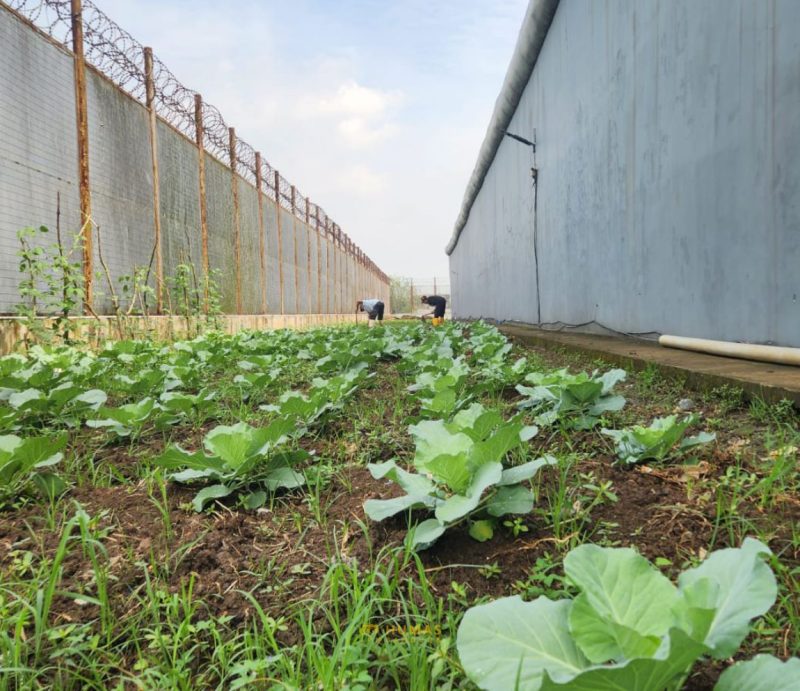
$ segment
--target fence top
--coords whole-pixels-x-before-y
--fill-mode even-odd
[[[333,237],[348,253],[363,257],[363,263],[386,284],[390,278],[352,242],[318,205],[313,204],[275,169],[249,144],[237,136],[232,147],[230,128],[219,109],[203,100],[197,92],[184,86],[156,55],[152,54],[152,72],[148,74],[145,69],[145,47],[98,8],[92,0],[82,0],[78,5],[80,12],[75,20],[80,21],[83,32],[83,51],[86,62],[103,74],[127,94],[146,106],[148,85],[152,79],[153,108],[162,119],[193,142],[200,138],[204,150],[232,169],[245,180],[257,187],[280,206],[304,221],[313,206],[316,227],[330,227],[333,231]],[[0,5],[11,10],[70,51],[74,50],[72,0],[0,0]],[[262,167],[257,171],[257,161]]]

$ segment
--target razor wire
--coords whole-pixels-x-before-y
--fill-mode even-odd
[[[277,201],[277,196],[274,181],[276,172],[268,162],[262,159],[261,165],[262,169],[261,171],[263,190],[267,197],[273,201]]]
[[[104,13],[92,0],[83,0],[81,12],[84,57],[88,63],[138,102],[147,105],[147,80],[145,72],[145,47]],[[345,247],[385,280],[389,279],[341,230],[320,207],[310,202],[266,161],[261,159],[261,189],[267,197],[302,220],[308,219],[321,233]],[[185,87],[157,56],[152,55],[153,109],[163,120],[192,141],[197,140],[197,122],[196,101],[199,93]],[[236,139],[235,151],[231,152],[231,133],[222,113],[211,104],[201,100],[202,148],[255,186],[257,182],[255,149],[244,140]],[[0,0],[0,5],[6,6],[64,47],[73,51],[71,0]]]
[[[292,211],[291,192],[291,183],[282,176],[280,176],[278,190],[279,203],[282,208]]]
[[[202,111],[203,137],[203,144],[205,149],[215,157],[227,166],[231,166],[230,153],[230,137],[229,128],[219,110],[211,104],[203,102]]]
[[[86,61],[100,71],[126,92],[141,102],[145,102],[146,95],[144,61],[144,46],[102,12],[91,0],[83,0],[82,14],[84,41],[84,54]]]
[[[296,191],[295,198],[295,212],[297,216],[301,219],[305,221],[306,216],[307,204],[307,200],[303,195]]]
[[[162,61],[153,55],[154,108],[159,115],[166,121],[191,140],[196,140],[195,97],[197,93],[184,87]]]
[[[256,152],[254,148],[245,141],[237,139],[236,146],[236,169],[240,176],[255,186],[257,182],[256,173]]]
[[[7,0],[8,6],[56,41],[71,50],[72,46],[72,38],[71,5],[70,0]]]

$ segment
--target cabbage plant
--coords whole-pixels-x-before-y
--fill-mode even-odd
[[[630,465],[648,459],[662,461],[671,456],[678,456],[695,447],[714,441],[717,436],[713,433],[702,432],[692,437],[684,437],[686,430],[700,420],[697,414],[686,417],[679,421],[675,415],[655,419],[648,427],[637,425],[621,430],[602,429],[602,433],[612,438],[616,443],[615,451],[619,463]]]
[[[119,406],[115,408],[102,406],[97,410],[94,417],[86,420],[86,425],[91,428],[105,429],[120,437],[127,437],[139,433],[154,413],[158,411],[157,403],[149,396],[140,401]]]
[[[760,654],[749,660],[737,662],[723,672],[714,688],[717,691],[798,691],[800,687],[800,658],[792,658],[784,662],[770,655]]]
[[[750,631],[751,621],[767,612],[777,597],[776,577],[764,559],[772,554],[767,546],[749,537],[740,548],[723,549],[710,553],[700,565],[682,572],[676,585],[631,548],[606,548],[588,544],[572,549],[564,560],[564,572],[581,592],[573,599],[551,600],[544,596],[527,603],[517,596],[504,598],[468,609],[457,631],[457,649],[467,675],[482,689],[502,691],[507,689],[596,691],[604,689],[625,689],[629,691],[678,691],[694,665],[704,655],[723,660],[732,656]],[[734,681],[718,687],[724,689],[753,687],[735,685],[745,672],[732,673]]]
[[[194,510],[201,513],[208,502],[235,494],[240,495],[244,506],[253,509],[263,505],[270,494],[280,488],[291,489],[305,485],[304,475],[294,470],[293,465],[310,457],[306,451],[281,448],[288,442],[295,427],[291,420],[278,418],[265,427],[255,428],[243,422],[230,426],[217,426],[205,435],[203,444],[205,451],[189,452],[176,445],[171,446],[155,460],[155,465],[171,471],[170,479],[178,483],[204,486],[193,499]]]
[[[418,472],[410,472],[398,466],[394,460],[368,466],[375,479],[387,479],[399,485],[406,494],[392,499],[371,499],[364,503],[364,511],[375,522],[412,509],[423,509],[434,515],[412,527],[408,537],[409,545],[419,550],[428,548],[449,528],[469,519],[472,523],[471,536],[482,541],[491,538],[495,519],[508,514],[526,514],[532,510],[534,497],[523,483],[533,477],[541,468],[556,462],[552,457],[541,458],[518,466],[504,467],[503,462],[507,455],[536,434],[537,428],[524,426],[519,420],[505,421],[497,411],[487,410],[478,403],[458,413],[450,424],[441,420],[420,422],[409,429],[417,444],[413,463]]]
[[[435,369],[429,369],[418,374],[413,384],[407,388],[410,392],[415,393],[420,403],[420,411],[423,418],[448,418],[467,404],[472,397],[472,393],[468,391],[466,386],[470,369],[461,358],[450,360],[444,358],[437,361]]]
[[[10,504],[27,494],[33,486],[44,498],[52,498],[66,491],[67,484],[50,469],[61,461],[68,436],[64,433],[57,436],[21,438],[15,435],[0,435],[0,509]]]
[[[281,417],[292,419],[298,424],[309,426],[320,421],[333,411],[341,409],[345,402],[371,374],[367,373],[365,363],[361,363],[329,379],[314,378],[309,392],[305,394],[295,391],[288,391],[281,395],[276,404],[260,405],[260,409],[275,413]]]
[[[589,429],[596,425],[603,414],[621,410],[626,402],[623,396],[612,393],[615,385],[626,378],[626,372],[621,369],[614,369],[600,375],[595,371],[590,375],[584,372],[572,375],[566,368],[547,373],[533,372],[525,376],[525,381],[533,386],[518,385],[516,390],[526,398],[518,404],[521,409],[530,409],[537,414],[536,421],[538,425],[549,425],[558,421],[573,429]]]

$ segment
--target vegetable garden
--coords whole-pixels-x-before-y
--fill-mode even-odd
[[[75,345],[38,346],[0,359],[0,689],[604,689],[800,690],[800,428],[792,406],[746,399],[729,386],[687,399],[681,382],[663,379],[654,368],[634,373],[575,356],[515,346],[493,327],[479,322],[432,329],[416,323],[227,335],[211,332],[178,342],[117,341],[95,351]]]

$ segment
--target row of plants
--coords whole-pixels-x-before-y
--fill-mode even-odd
[[[418,420],[408,428],[415,443],[412,472],[399,466],[396,459],[368,466],[374,478],[395,482],[405,494],[391,499],[366,501],[364,511],[372,520],[381,521],[409,510],[428,517],[420,521],[412,519],[408,542],[416,549],[428,549],[446,530],[466,522],[471,536],[480,541],[490,540],[503,516],[530,514],[535,502],[529,484],[540,469],[557,465],[557,459],[547,456],[517,464],[514,457],[543,428],[559,425],[562,430],[591,430],[607,415],[622,410],[626,399],[613,390],[626,377],[625,370],[573,374],[565,369],[550,372],[530,371],[524,358],[508,362],[511,345],[499,331],[480,322],[466,329],[457,325],[431,333],[419,344],[405,351],[399,369],[413,382],[407,389],[418,399]],[[706,433],[684,438],[685,430],[699,421],[698,415],[679,420],[672,416],[656,420],[648,427],[636,426],[622,430],[602,429],[602,433],[615,439],[618,463],[631,464],[647,459],[662,460],[714,440],[714,435]],[[516,405],[521,412],[506,422],[497,410],[489,410],[474,400],[482,394],[499,392],[513,388],[523,397]],[[525,419],[531,415],[535,424],[526,424]]]

